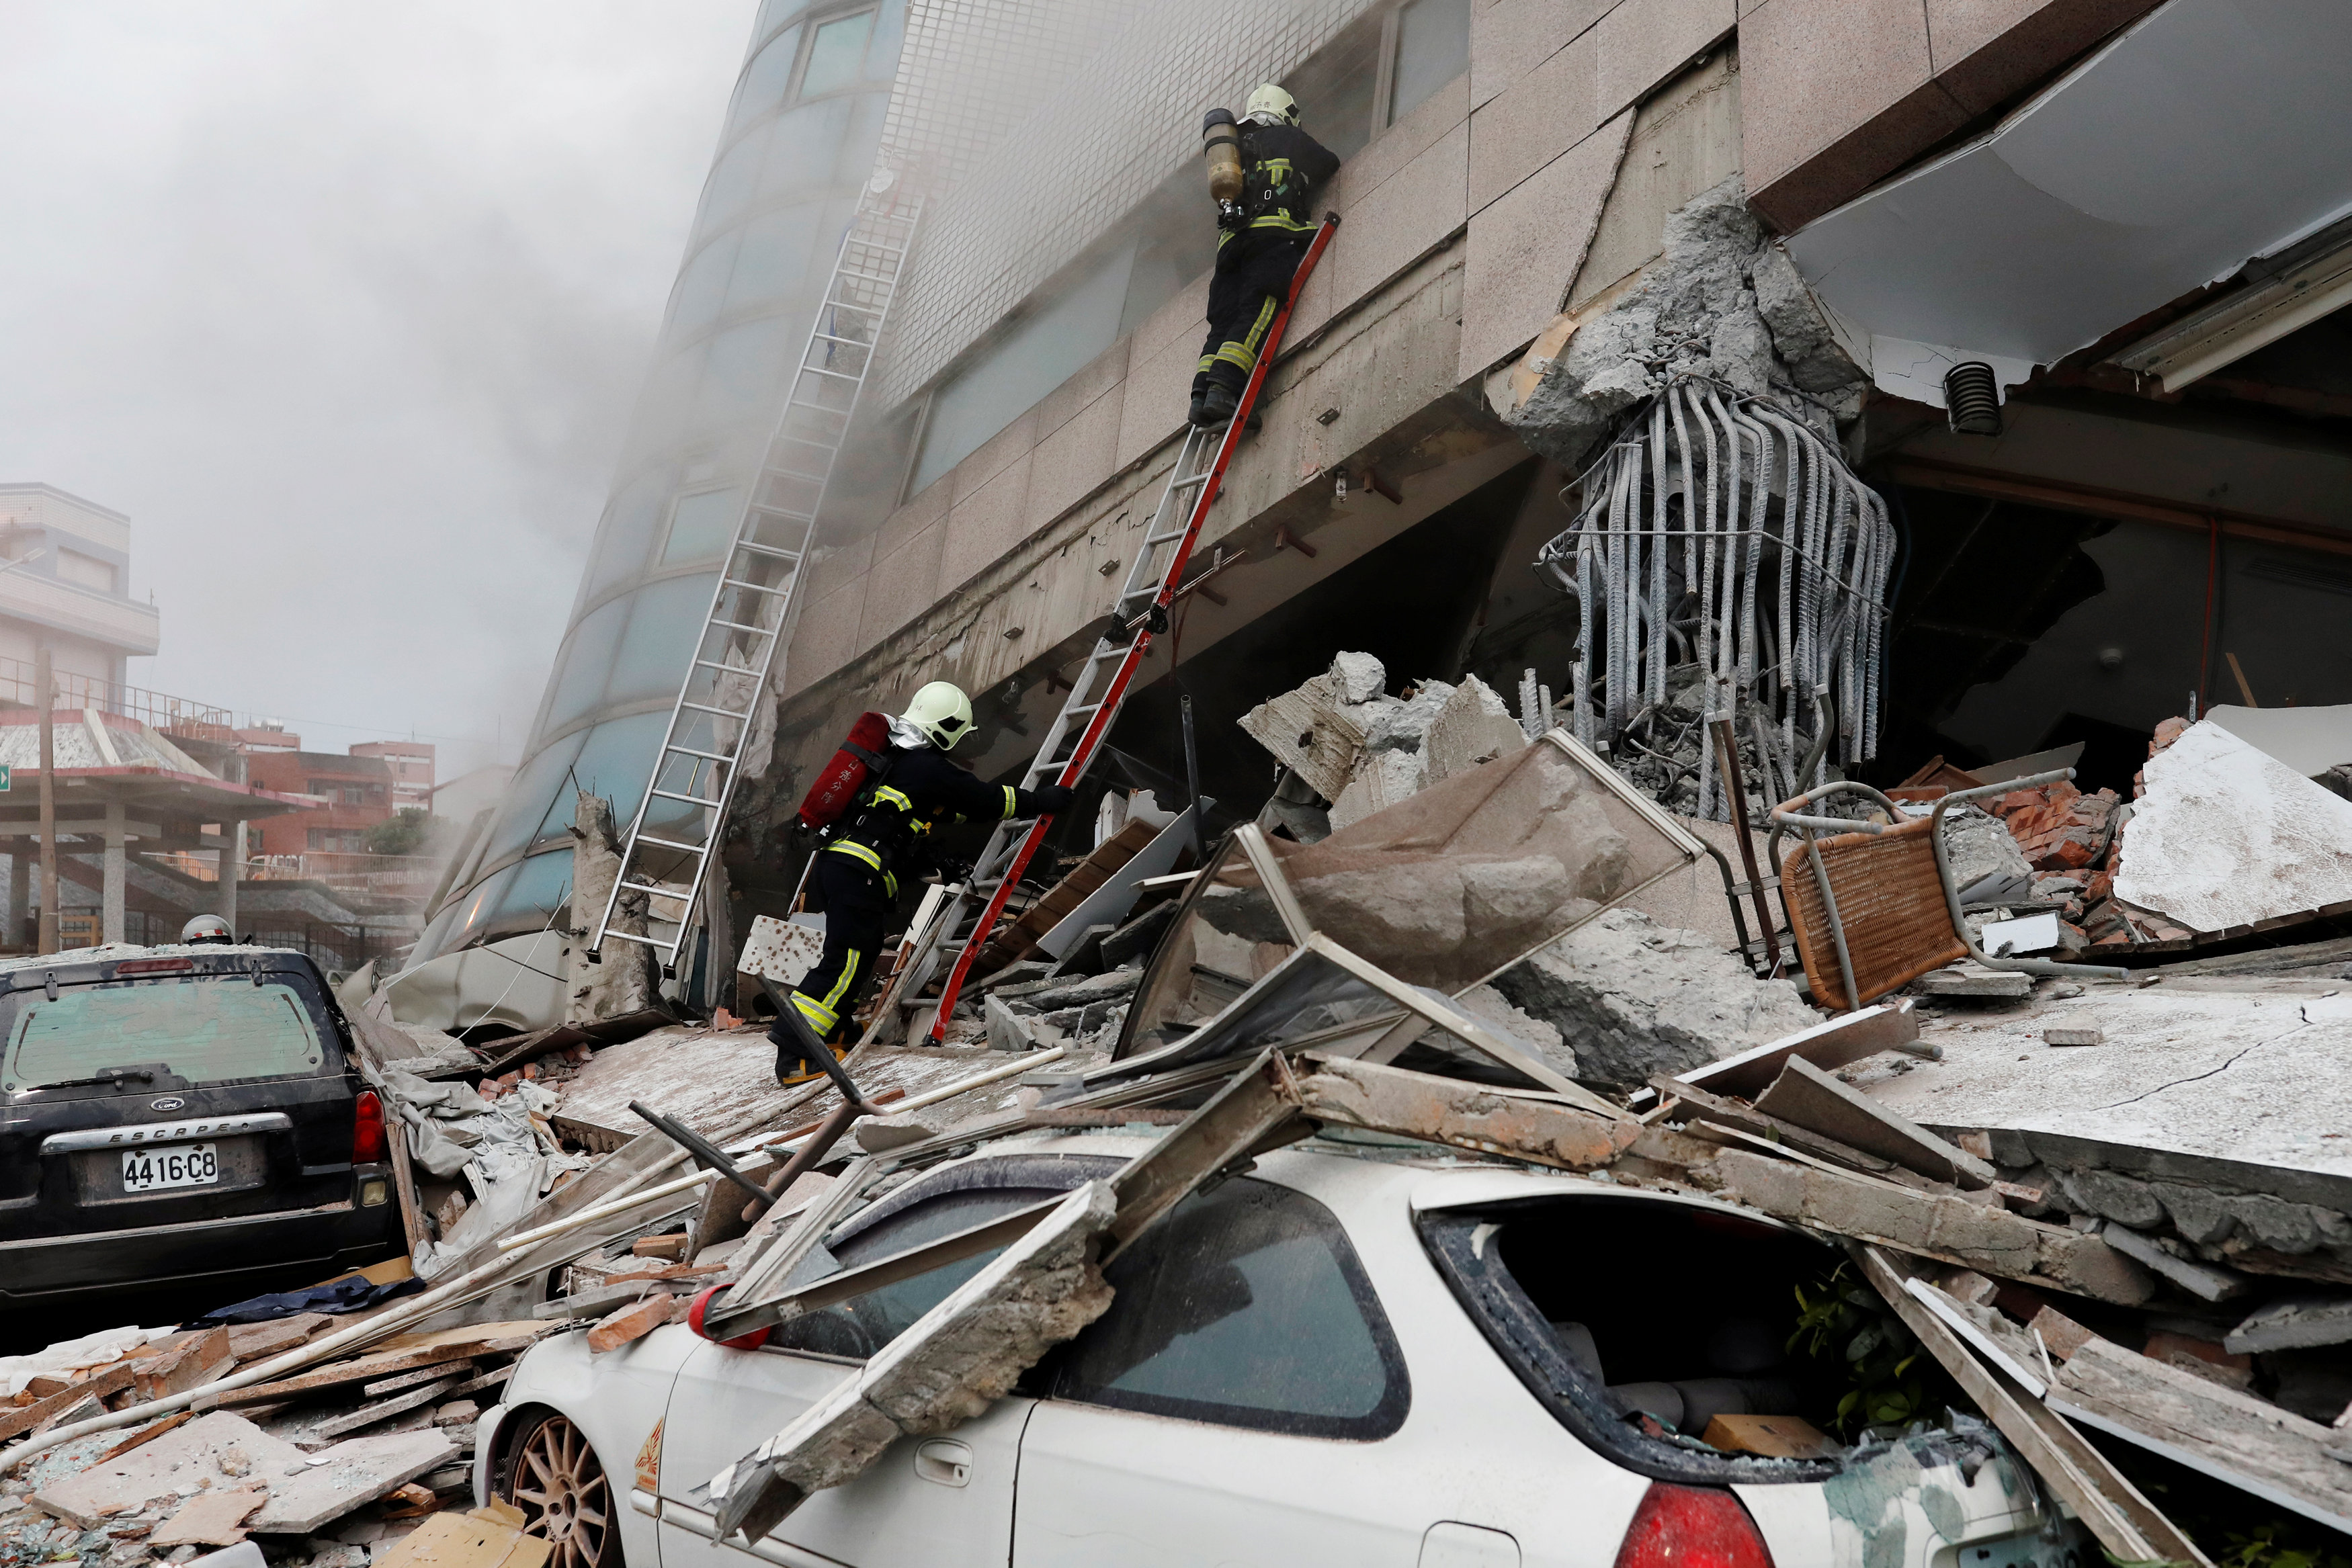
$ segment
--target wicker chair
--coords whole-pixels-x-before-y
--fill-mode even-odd
[[[1784,831],[1796,831],[1803,841],[1779,860],[1784,909],[1815,998],[1837,1011],[1856,1009],[1927,973],[1967,957],[1990,967],[2039,975],[2124,976],[2127,970],[2032,958],[1989,956],[1969,937],[1939,831],[1944,814],[1952,805],[2074,777],[2070,768],[1945,795],[1926,818],[1910,818],[1881,791],[1856,781],[1832,781],[1772,809],[1772,850]],[[1889,822],[1853,821],[1803,814],[1803,808],[1839,794],[1861,795],[1880,805]]]

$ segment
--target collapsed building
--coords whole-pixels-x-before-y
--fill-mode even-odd
[[[2326,6],[2188,1],[1863,8],[1816,0],[1445,0],[1124,14],[1071,0],[1001,37],[944,7],[761,17],[631,445],[521,772],[475,826],[417,952],[421,972],[496,953],[480,995],[510,998],[523,956],[550,982],[436,1072],[499,1077],[586,1014],[756,1012],[809,961],[792,808],[856,716],[942,677],[974,694],[974,771],[1013,782],[1066,717],[1171,484],[1213,238],[1191,139],[1198,110],[1276,75],[1343,162],[1332,243],[1304,288],[1218,501],[1090,773],[941,1019],[942,888],[904,890],[902,968],[869,1000],[860,1084],[919,1100],[989,1051],[1013,1053],[960,1126],[929,1106],[860,1125],[873,1159],[1147,1109],[1192,1110],[1206,1079],[1125,1101],[1091,1073],[1382,1023],[1348,1061],[1587,1105],[1578,1160],[1494,1128],[1524,1107],[1381,1097],[1328,1062],[1296,1102],[1384,1134],[1708,1194],[1913,1261],[1856,1263],[1974,1403],[2122,1555],[2178,1555],[2079,1427],[2240,1485],[2232,1441],[2294,1482],[2257,1495],[2340,1529],[2346,1218],[2332,1087],[2308,1082],[2334,1029],[2352,852],[2352,678],[2330,612],[2346,585],[2340,355],[2347,162],[2324,112],[2348,45]],[[782,1130],[756,1034],[685,1025],[594,1052],[551,1124],[574,1149],[635,1147],[628,1101],[655,1082],[706,1137]],[[1405,892],[1373,873],[1446,803],[1516,777],[1547,747],[1676,852],[1636,873],[1586,833],[1422,844]],[[1303,976],[1311,933],[1388,978],[1382,1014]],[[1037,147],[1085,143],[1115,175],[1076,206]],[[1122,90],[1062,97],[1024,89],[1076,69]],[[815,213],[846,242],[778,259]]]

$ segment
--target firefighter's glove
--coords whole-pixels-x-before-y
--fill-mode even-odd
[[[1038,787],[1031,791],[1038,814],[1043,815],[1057,815],[1067,810],[1073,800],[1073,791],[1068,788],[1056,783]]]
[[[1218,225],[1220,229],[1231,232],[1239,232],[1244,225],[1244,214],[1243,206],[1238,202],[1225,201],[1218,204]]]

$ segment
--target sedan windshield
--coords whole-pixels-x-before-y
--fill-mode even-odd
[[[282,980],[256,985],[249,976],[191,977],[67,987],[52,1000],[37,990],[17,994],[0,1006],[6,1029],[5,1059],[0,1059],[0,1091],[11,1092],[131,1078],[112,1069],[150,1068],[195,1085],[242,1080],[305,1075],[318,1071],[326,1059],[321,1032],[310,1000]]]

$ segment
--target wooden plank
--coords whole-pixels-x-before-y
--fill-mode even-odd
[[[361,1392],[367,1398],[379,1398],[437,1379],[473,1375],[474,1370],[472,1362],[438,1364],[437,1364],[364,1385]]]
[[[161,1354],[133,1358],[130,1365],[140,1397],[149,1401],[164,1398],[225,1376],[235,1362],[231,1338],[226,1327],[217,1327],[186,1335]]]
[[[419,1348],[385,1354],[379,1354],[331,1365],[290,1378],[230,1391],[219,1396],[219,1406],[240,1406],[274,1402],[321,1389],[370,1382],[397,1373],[446,1363],[470,1361],[485,1355],[520,1350],[533,1343],[546,1325],[533,1323],[525,1326],[531,1332]]]
[[[1760,1111],[1936,1180],[1979,1189],[1990,1187],[1997,1177],[1991,1166],[1881,1105],[1801,1057],[1790,1057],[1771,1086],[1755,1103]]]
[[[5,1441],[35,1428],[94,1396],[103,1399],[131,1386],[133,1380],[132,1364],[127,1361],[115,1363],[79,1382],[68,1384],[62,1391],[23,1406],[0,1406],[0,1441]]]
[[[1972,1354],[1967,1345],[1905,1288],[1905,1277],[1875,1246],[1857,1245],[1851,1249],[1865,1277],[2002,1435],[2016,1447],[2049,1488],[2076,1513],[2110,1554],[2128,1562],[2184,1561],[2212,1568],[2210,1560],[2084,1439],[2043,1406]]]
[[[386,1117],[388,1153],[407,1247],[412,1256],[419,1244],[431,1239],[421,1206],[407,1145],[405,1124],[395,1115]]]
[[[1879,1176],[1897,1167],[1890,1161],[1857,1150],[1736,1100],[1727,1100],[1692,1086],[1688,1082],[1659,1074],[1651,1078],[1652,1088],[1662,1097],[1676,1103],[1666,1117],[1730,1128],[1774,1142],[1853,1170]]]
[[[669,1322],[680,1310],[677,1299],[659,1291],[607,1317],[588,1331],[588,1346],[593,1353],[602,1353],[621,1347]]]
[[[2352,1490],[2347,1490],[2347,1468],[2328,1450],[2329,1429],[2254,1396],[2125,1349],[2102,1338],[2079,1346],[2061,1370],[2050,1404],[2071,1417],[2178,1461],[2200,1472],[2338,1531],[2352,1530]]]
[[[455,1376],[441,1378],[382,1400],[310,1425],[304,1435],[310,1441],[297,1444],[301,1447],[324,1446],[331,1441],[442,1398],[460,1380]]]
[[[261,1322],[228,1325],[231,1354],[239,1363],[273,1357],[303,1343],[336,1320],[328,1313],[307,1312]]]

